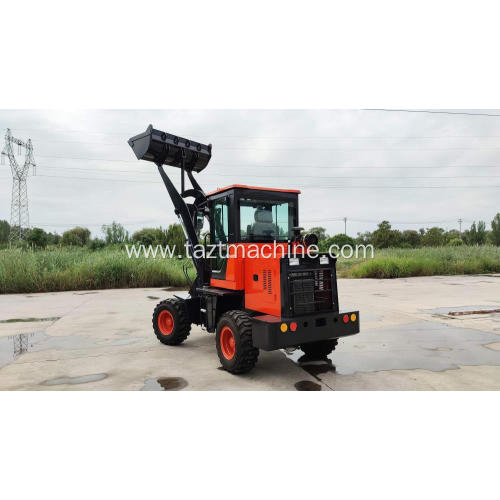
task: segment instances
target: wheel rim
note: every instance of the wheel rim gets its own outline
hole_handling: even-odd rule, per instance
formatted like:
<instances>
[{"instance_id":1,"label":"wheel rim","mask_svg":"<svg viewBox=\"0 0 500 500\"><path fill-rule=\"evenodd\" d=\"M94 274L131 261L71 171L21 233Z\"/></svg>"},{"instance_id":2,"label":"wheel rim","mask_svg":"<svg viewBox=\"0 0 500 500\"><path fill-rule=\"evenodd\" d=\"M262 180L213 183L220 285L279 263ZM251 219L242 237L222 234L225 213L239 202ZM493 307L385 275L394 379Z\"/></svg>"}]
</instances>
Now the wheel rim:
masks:
<instances>
[{"instance_id":1,"label":"wheel rim","mask_svg":"<svg viewBox=\"0 0 500 500\"><path fill-rule=\"evenodd\" d=\"M162 310L158 316L158 327L161 334L166 336L171 335L174 329L174 320L172 314L166 310Z\"/></svg>"},{"instance_id":2,"label":"wheel rim","mask_svg":"<svg viewBox=\"0 0 500 500\"><path fill-rule=\"evenodd\" d=\"M228 326L224 326L221 332L220 337L220 345L222 353L225 358L229 360L233 358L235 354L235 350L236 348L235 343L235 339L234 335L232 331Z\"/></svg>"}]
</instances>

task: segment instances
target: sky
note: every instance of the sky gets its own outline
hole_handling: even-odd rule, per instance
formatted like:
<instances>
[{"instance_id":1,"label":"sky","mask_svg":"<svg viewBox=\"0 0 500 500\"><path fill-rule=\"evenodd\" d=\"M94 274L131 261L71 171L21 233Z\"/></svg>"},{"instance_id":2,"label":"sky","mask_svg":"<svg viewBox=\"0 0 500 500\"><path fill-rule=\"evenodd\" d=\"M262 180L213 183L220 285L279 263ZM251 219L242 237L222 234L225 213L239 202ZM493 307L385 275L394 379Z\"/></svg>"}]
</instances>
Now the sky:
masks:
<instances>
[{"instance_id":1,"label":"sky","mask_svg":"<svg viewBox=\"0 0 500 500\"><path fill-rule=\"evenodd\" d=\"M347 220L347 233L354 237L358 232L373 231L381 220L388 220L398 230L437 226L458 230L458 219L463 219L463 229L476 220L485 220L489 229L491 220L500 209L500 116L478 116L462 114L418 113L375 110L97 110L75 111L51 110L0 110L0 128L3 134L8 127L15 137L23 140L32 139L37 174L28 178L30 225L59 233L77 225L88 227L95 238L101 236L101 225L115 221L122 223L131 233L143 227L165 227L176 220L170 200L153 163L137 161L127 142L130 137L144 131L151 122L155 128L213 146L211 163L197 178L205 192L234 183L277 188L300 189L300 226L324 226L330 235L344 232L344 216ZM10 220L11 175L8 160L0 168L0 219ZM179 169L166 168L179 187ZM493 110L466 111L470 112L500 114ZM19 164L24 161L23 155L16 157Z\"/></svg>"}]
</instances>

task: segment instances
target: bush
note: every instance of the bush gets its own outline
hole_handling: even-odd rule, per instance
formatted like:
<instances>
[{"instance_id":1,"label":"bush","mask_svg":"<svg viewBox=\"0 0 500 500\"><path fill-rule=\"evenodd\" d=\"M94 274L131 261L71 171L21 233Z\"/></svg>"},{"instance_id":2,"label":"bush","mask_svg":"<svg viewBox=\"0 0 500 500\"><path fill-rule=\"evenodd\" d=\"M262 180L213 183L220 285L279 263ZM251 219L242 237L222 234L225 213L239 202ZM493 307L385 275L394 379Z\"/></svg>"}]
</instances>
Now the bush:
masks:
<instances>
[{"instance_id":1,"label":"bush","mask_svg":"<svg viewBox=\"0 0 500 500\"><path fill-rule=\"evenodd\" d=\"M320 251L327 251L333 245L337 245L341 249L345 245L349 245L354 247L356 243L354 239L351 237L342 233L341 233L328 238L320 243Z\"/></svg>"},{"instance_id":2,"label":"bush","mask_svg":"<svg viewBox=\"0 0 500 500\"><path fill-rule=\"evenodd\" d=\"M153 245L167 245L167 236L165 231L161 228L144 228L132 234L132 240L136 243L142 244L146 246Z\"/></svg>"},{"instance_id":3,"label":"bush","mask_svg":"<svg viewBox=\"0 0 500 500\"><path fill-rule=\"evenodd\" d=\"M459 238L453 238L448 242L448 246L462 246L463 244L463 240Z\"/></svg>"},{"instance_id":4,"label":"bush","mask_svg":"<svg viewBox=\"0 0 500 500\"><path fill-rule=\"evenodd\" d=\"M102 239L96 238L92 239L91 239L88 245L88 247L92 250L99 250L105 247L106 246L106 242Z\"/></svg>"},{"instance_id":5,"label":"bush","mask_svg":"<svg viewBox=\"0 0 500 500\"><path fill-rule=\"evenodd\" d=\"M26 239L27 244L33 248L45 248L48 243L48 235L43 229L37 228L32 228L27 234L25 239Z\"/></svg>"},{"instance_id":6,"label":"bush","mask_svg":"<svg viewBox=\"0 0 500 500\"><path fill-rule=\"evenodd\" d=\"M10 227L9 223L5 220L0 220L0 243L7 243L8 241L10 231Z\"/></svg>"},{"instance_id":7,"label":"bush","mask_svg":"<svg viewBox=\"0 0 500 500\"><path fill-rule=\"evenodd\" d=\"M76 227L72 229L64 232L60 243L64 246L85 246L88 242L90 238L90 231L86 228Z\"/></svg>"}]
</instances>

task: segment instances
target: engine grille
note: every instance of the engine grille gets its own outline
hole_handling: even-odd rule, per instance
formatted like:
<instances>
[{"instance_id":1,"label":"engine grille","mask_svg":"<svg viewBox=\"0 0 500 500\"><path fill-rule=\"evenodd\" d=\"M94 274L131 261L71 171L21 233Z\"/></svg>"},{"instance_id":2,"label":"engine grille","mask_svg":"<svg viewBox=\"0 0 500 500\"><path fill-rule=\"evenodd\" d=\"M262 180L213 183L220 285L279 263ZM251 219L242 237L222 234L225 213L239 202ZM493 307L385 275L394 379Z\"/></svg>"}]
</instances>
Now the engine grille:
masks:
<instances>
[{"instance_id":1,"label":"engine grille","mask_svg":"<svg viewBox=\"0 0 500 500\"><path fill-rule=\"evenodd\" d=\"M319 270L295 271L289 272L289 279L290 307L292 315L297 315L329 310L333 310L331 271L327 269Z\"/></svg>"}]
</instances>

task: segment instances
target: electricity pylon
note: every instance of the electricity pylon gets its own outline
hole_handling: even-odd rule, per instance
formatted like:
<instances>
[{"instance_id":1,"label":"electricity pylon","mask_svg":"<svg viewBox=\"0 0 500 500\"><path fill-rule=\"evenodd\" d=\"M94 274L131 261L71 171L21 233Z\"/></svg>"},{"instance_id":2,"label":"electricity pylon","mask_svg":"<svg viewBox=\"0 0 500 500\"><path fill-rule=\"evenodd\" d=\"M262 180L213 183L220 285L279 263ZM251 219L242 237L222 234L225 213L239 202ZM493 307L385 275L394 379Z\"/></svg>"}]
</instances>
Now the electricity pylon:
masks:
<instances>
[{"instance_id":1,"label":"electricity pylon","mask_svg":"<svg viewBox=\"0 0 500 500\"><path fill-rule=\"evenodd\" d=\"M33 156L33 148L31 139L25 142L12 136L10 129L7 129L5 136L5 144L1 156L3 164L5 157L8 157L11 169L13 182L12 187L11 212L9 242L16 240L21 240L24 236L23 229L29 228L29 216L27 186L27 179L30 165L33 170L33 176L36 172L36 165ZM18 155L21 154L21 149L25 147L25 160L23 165L18 165L14 153L14 145L17 145L18 151Z\"/></svg>"}]
</instances>

